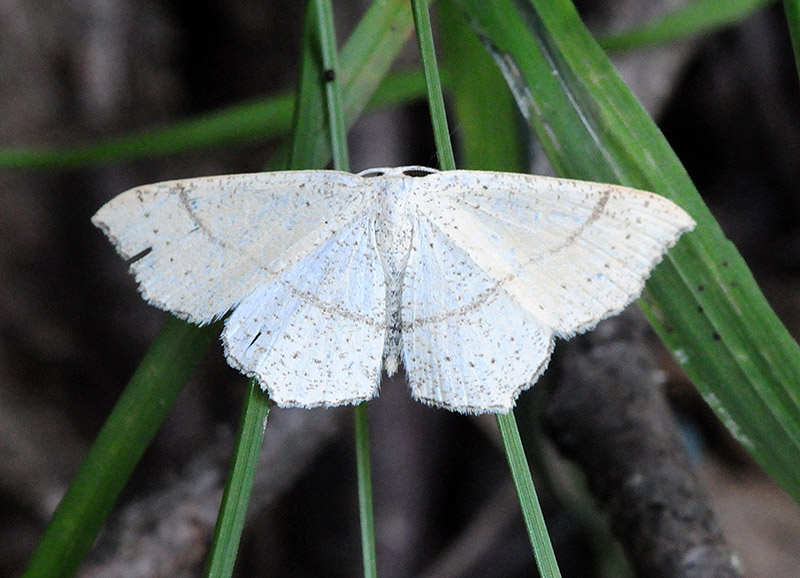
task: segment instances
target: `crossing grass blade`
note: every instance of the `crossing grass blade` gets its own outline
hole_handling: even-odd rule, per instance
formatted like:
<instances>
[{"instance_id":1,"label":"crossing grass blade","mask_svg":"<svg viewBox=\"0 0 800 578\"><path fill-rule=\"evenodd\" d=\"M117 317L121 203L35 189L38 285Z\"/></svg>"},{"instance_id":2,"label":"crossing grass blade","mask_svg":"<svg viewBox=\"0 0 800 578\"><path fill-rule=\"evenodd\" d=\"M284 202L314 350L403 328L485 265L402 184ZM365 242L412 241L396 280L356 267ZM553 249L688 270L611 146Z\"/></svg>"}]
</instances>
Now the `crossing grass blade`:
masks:
<instances>
[{"instance_id":1,"label":"crossing grass blade","mask_svg":"<svg viewBox=\"0 0 800 578\"><path fill-rule=\"evenodd\" d=\"M770 4L775 0L729 0L722 2L715 0L697 0L637 28L598 38L599 45L608 50L627 50L676 42L709 33L740 21L755 12Z\"/></svg>"}]
</instances>

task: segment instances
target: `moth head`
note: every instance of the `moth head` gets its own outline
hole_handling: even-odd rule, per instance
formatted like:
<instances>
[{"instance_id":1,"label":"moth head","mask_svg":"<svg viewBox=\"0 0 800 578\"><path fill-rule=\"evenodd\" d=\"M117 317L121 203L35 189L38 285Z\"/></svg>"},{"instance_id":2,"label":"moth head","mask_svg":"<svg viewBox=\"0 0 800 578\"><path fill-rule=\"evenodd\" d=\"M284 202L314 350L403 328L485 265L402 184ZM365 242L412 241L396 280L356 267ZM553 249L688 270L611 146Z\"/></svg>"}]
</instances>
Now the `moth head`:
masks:
<instances>
[{"instance_id":1,"label":"moth head","mask_svg":"<svg viewBox=\"0 0 800 578\"><path fill-rule=\"evenodd\" d=\"M402 175L410 177L423 177L439 172L438 170L420 166L410 166L402 168Z\"/></svg>"},{"instance_id":2,"label":"moth head","mask_svg":"<svg viewBox=\"0 0 800 578\"><path fill-rule=\"evenodd\" d=\"M371 178L383 176L385 173L385 171L380 169L368 169L368 170L358 173L358 177L359 176L366 178Z\"/></svg>"},{"instance_id":3,"label":"moth head","mask_svg":"<svg viewBox=\"0 0 800 578\"><path fill-rule=\"evenodd\" d=\"M378 168L368 169L357 174L365 178L384 177L388 178L395 177L424 177L439 172L438 170L421 166L405 166L407 167L387 168Z\"/></svg>"}]
</instances>

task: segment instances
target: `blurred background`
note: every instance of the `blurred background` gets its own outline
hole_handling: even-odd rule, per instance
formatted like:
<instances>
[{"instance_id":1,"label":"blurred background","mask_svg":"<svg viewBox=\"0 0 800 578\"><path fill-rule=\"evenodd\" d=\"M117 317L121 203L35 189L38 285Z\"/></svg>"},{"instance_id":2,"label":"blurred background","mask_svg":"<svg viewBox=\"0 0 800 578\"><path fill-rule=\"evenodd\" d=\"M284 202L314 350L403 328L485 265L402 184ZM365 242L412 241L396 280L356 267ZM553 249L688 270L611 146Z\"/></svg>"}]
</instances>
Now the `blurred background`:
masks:
<instances>
[{"instance_id":1,"label":"blurred background","mask_svg":"<svg viewBox=\"0 0 800 578\"><path fill-rule=\"evenodd\" d=\"M262 170L277 142L257 144L72 170L0 170L0 576L19 576L69 481L166 316L142 301L123 261L88 219L106 200L135 185L180 177ZM291 90L295 84L304 3L292 1L160 0L0 0L0 147L84 144ZM797 75L781 6L773 5L730 28L681 44L614 56L615 65L666 134L709 206L747 261L777 313L796 337L800 332L800 113ZM492 416L464 417L413 402L403 381L384 382L379 399L369 403L379 566L382 576L531 576L535 566ZM247 380L225 364L220 345L212 347L134 475L79 576L196 576L202 571ZM266 441L237 570L239 576L354 576L361 569L351 408L272 411ZM673 410L694 469L730 546L737 552L746 576L790 578L800 569L800 508L766 477L716 419L654 338L649 338L665 377L660 386ZM565 576L631 575L609 535L593 528L604 521L578 471L543 434L540 453L562 479L543 481L542 499ZM436 163L425 102L365 116L350 133L351 168ZM597 31L625 29L682 1L578 2L588 26ZM546 382L521 400L534 416L547 404L547 380L558 379L564 358L557 358ZM342 41L368 2L334 2ZM550 487L562 484L583 497L582 506L567 509ZM416 67L416 47L412 42L397 66Z\"/></svg>"}]
</instances>

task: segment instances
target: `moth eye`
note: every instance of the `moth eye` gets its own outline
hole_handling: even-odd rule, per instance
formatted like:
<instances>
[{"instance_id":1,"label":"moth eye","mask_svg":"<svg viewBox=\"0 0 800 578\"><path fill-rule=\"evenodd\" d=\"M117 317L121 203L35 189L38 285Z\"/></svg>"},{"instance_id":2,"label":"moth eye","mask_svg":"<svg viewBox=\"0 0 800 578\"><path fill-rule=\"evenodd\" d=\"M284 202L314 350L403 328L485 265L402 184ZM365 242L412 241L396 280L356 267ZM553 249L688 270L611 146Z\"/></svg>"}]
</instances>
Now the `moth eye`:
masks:
<instances>
[{"instance_id":1,"label":"moth eye","mask_svg":"<svg viewBox=\"0 0 800 578\"><path fill-rule=\"evenodd\" d=\"M360 176L366 178L379 177L384 175L385 173L382 171L369 171L371 172L361 173Z\"/></svg>"},{"instance_id":2,"label":"moth eye","mask_svg":"<svg viewBox=\"0 0 800 578\"><path fill-rule=\"evenodd\" d=\"M411 177L425 177L438 171L431 170L427 170L422 168L414 168L412 169L408 169L403 171L403 175Z\"/></svg>"}]
</instances>

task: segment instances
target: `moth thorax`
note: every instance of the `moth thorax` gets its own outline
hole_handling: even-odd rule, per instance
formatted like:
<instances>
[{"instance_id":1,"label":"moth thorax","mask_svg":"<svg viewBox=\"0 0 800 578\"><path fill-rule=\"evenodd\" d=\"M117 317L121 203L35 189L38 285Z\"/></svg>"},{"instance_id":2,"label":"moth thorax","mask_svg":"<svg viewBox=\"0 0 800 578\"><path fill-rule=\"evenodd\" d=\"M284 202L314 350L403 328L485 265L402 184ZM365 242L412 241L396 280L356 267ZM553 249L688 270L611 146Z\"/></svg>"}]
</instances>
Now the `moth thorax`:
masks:
<instances>
[{"instance_id":1,"label":"moth thorax","mask_svg":"<svg viewBox=\"0 0 800 578\"><path fill-rule=\"evenodd\" d=\"M406 190L396 190L392 188L381 195L377 204L374 222L374 231L376 245L388 284L394 284L400 281L406 268L411 250L413 231L413 220Z\"/></svg>"}]
</instances>

